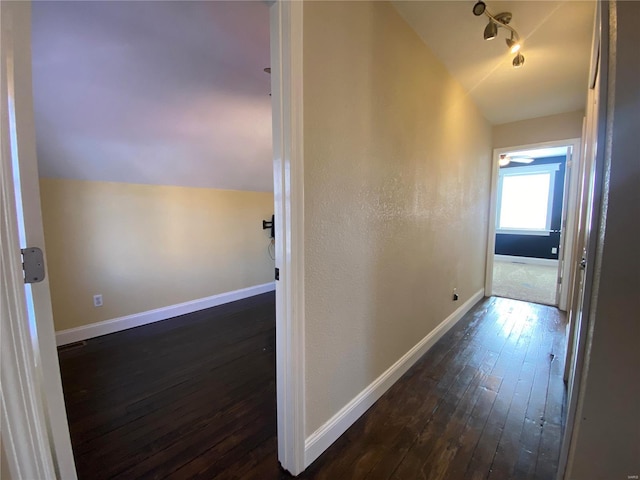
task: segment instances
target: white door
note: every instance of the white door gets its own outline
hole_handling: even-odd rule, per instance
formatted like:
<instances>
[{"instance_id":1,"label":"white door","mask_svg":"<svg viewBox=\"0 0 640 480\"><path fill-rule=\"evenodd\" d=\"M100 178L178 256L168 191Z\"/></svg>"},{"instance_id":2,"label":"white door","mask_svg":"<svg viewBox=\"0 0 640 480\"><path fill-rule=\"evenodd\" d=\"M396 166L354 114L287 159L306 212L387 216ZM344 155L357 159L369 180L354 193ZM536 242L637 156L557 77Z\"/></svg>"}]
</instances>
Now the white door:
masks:
<instances>
[{"instance_id":1,"label":"white door","mask_svg":"<svg viewBox=\"0 0 640 480\"><path fill-rule=\"evenodd\" d=\"M29 2L0 2L1 36L1 96L2 158L0 178L2 207L0 211L1 218L2 304L2 446L13 478L58 478L72 480L76 477L59 369L48 279L35 283L25 285L22 272L20 250L27 247L38 247L44 251L44 237L41 214L31 84L31 6Z\"/></svg>"},{"instance_id":2,"label":"white door","mask_svg":"<svg viewBox=\"0 0 640 480\"><path fill-rule=\"evenodd\" d=\"M600 133L597 126L602 125L601 117L603 113L600 108L601 82L606 82L601 73L603 67L600 61L600 10L597 6L591 67L591 83L587 98L586 113L583 136L583 160L580 172L580 191L577 233L575 238L573 260L575 271L570 308L570 328L565 365L565 379L567 383L567 420L561 450L558 478L564 478L577 406L577 400L586 340L586 320L590 304L591 279L593 275L590 271L589 258L593 256L595 243L591 233L596 221L594 207L599 204L600 185L596 185L597 173L599 163L598 158L602 158L603 142L598 143Z\"/></svg>"}]
</instances>

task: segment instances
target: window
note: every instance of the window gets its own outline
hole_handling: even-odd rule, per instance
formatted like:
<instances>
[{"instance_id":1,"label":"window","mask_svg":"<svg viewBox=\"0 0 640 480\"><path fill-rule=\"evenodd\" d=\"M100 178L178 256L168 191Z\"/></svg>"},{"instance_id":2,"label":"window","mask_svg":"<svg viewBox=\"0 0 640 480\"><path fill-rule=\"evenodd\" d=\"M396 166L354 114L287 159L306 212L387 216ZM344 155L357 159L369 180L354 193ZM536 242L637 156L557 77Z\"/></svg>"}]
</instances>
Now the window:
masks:
<instances>
[{"instance_id":1,"label":"window","mask_svg":"<svg viewBox=\"0 0 640 480\"><path fill-rule=\"evenodd\" d=\"M498 204L496 220L496 227L497 233L504 234L536 235L550 235L555 179L555 173L560 168L558 163L541 165L505 168L500 168L498 183Z\"/></svg>"}]
</instances>

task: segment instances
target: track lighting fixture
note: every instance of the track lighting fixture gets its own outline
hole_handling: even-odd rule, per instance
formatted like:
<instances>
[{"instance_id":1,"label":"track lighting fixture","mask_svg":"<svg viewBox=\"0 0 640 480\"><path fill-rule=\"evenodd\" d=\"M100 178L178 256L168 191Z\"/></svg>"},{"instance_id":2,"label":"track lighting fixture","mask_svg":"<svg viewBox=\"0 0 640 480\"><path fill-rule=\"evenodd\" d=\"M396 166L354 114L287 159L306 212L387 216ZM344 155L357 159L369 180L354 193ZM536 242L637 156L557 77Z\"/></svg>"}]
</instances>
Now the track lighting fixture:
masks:
<instances>
[{"instance_id":1,"label":"track lighting fixture","mask_svg":"<svg viewBox=\"0 0 640 480\"><path fill-rule=\"evenodd\" d=\"M486 6L485 2L481 1L479 1L474 5L473 10L474 15L478 16L482 15L485 11L486 10Z\"/></svg>"},{"instance_id":2,"label":"track lighting fixture","mask_svg":"<svg viewBox=\"0 0 640 480\"><path fill-rule=\"evenodd\" d=\"M483 36L485 40L491 40L497 37L499 26L510 31L510 38L506 38L506 43L511 53L517 54L512 63L515 69L521 67L524 63L524 56L520 53L521 45L520 38L516 30L509 25L513 15L509 12L503 12L494 16L487 10L485 2L479 0L473 7L473 14L477 16L485 15L489 18L489 22L484 30Z\"/></svg>"},{"instance_id":3,"label":"track lighting fixture","mask_svg":"<svg viewBox=\"0 0 640 480\"><path fill-rule=\"evenodd\" d=\"M514 39L512 34L512 38L506 39L506 43L511 53L515 53L519 51L521 47L520 43Z\"/></svg>"},{"instance_id":4,"label":"track lighting fixture","mask_svg":"<svg viewBox=\"0 0 640 480\"><path fill-rule=\"evenodd\" d=\"M523 55L520 53L519 52L513 60L512 64L514 68L519 68L523 65L525 60Z\"/></svg>"},{"instance_id":5,"label":"track lighting fixture","mask_svg":"<svg viewBox=\"0 0 640 480\"><path fill-rule=\"evenodd\" d=\"M494 39L497 35L497 26L493 21L489 21L489 22L485 28L484 33L484 39L486 40L490 40Z\"/></svg>"}]
</instances>

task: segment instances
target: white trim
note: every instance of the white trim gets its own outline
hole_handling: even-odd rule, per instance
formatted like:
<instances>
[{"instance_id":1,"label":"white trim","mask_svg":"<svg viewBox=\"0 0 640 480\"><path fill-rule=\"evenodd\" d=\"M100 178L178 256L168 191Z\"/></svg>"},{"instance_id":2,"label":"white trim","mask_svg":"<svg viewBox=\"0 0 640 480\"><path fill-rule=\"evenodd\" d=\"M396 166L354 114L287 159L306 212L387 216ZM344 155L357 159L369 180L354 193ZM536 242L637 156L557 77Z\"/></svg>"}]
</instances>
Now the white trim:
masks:
<instances>
[{"instance_id":1,"label":"white trim","mask_svg":"<svg viewBox=\"0 0 640 480\"><path fill-rule=\"evenodd\" d=\"M9 319L3 318L3 326L11 325L12 330L3 329L3 346L13 338L17 340L21 328L26 328L30 341L7 351L3 348L2 375L3 414L17 422L26 415L31 415L29 404L38 406L38 410L42 409L46 430L31 423L31 431L12 437L2 432L5 450L14 452L8 463L14 474L17 459L30 455L26 465L53 463L54 473L43 471L38 474L26 474L24 469L13 478L62 478L72 480L77 479L67 420L55 341L49 284L46 275L42 282L26 286L21 282L2 282L3 297L26 303L26 317L15 311L15 306L9 306ZM12 180L14 184L8 187L3 178L3 188L15 189L16 197L8 216L11 222L19 221L22 235L19 241L21 247L29 246L40 247L43 251L46 265L46 253L42 223L35 135L33 116L33 96L31 85L31 2L1 2L2 62L2 96L7 97L13 106L15 115L7 123L7 111L4 105L0 124L12 126L11 151L3 150L3 165L12 154L16 155ZM23 441L26 435L36 436L39 444L48 446L48 453ZM29 379L23 376L26 363L32 361L35 366L35 378ZM2 248L9 258L19 253L11 244L2 242ZM2 139L3 148L9 148L9 142L6 137ZM17 380L23 382L17 391L12 387ZM3 166L3 176L12 170ZM12 358L20 349L22 355L18 358ZM15 403L19 397L23 405ZM11 361L5 363L7 354Z\"/></svg>"},{"instance_id":2,"label":"white trim","mask_svg":"<svg viewBox=\"0 0 640 480\"><path fill-rule=\"evenodd\" d=\"M573 282L573 274L572 263L574 248L576 244L576 237L578 233L577 216L580 191L579 178L580 167L583 163L582 148L582 141L576 139L573 144L565 166L565 190L564 197L566 201L563 205L563 210L562 219L564 227L561 231L560 248L559 253L560 271L562 282L558 296L558 308L563 311L567 311L569 303L569 298Z\"/></svg>"},{"instance_id":3,"label":"white trim","mask_svg":"<svg viewBox=\"0 0 640 480\"><path fill-rule=\"evenodd\" d=\"M15 2L0 2L0 9L0 149L0 365L0 409L1 451L12 478L40 478L47 479L56 477L52 446L49 438L43 392L42 377L38 368L27 309L27 303L20 254L18 216L13 169L17 134L16 108L14 61L19 62L20 58L15 58L14 53L19 55L20 30L29 19L28 7ZM18 48L14 51L14 41Z\"/></svg>"},{"instance_id":4,"label":"white trim","mask_svg":"<svg viewBox=\"0 0 640 480\"><path fill-rule=\"evenodd\" d=\"M264 284L223 293L182 303L103 321L79 327L64 330L56 332L56 341L58 346L92 338L172 318L178 316L217 306L275 290L274 281Z\"/></svg>"},{"instance_id":5,"label":"white trim","mask_svg":"<svg viewBox=\"0 0 640 480\"><path fill-rule=\"evenodd\" d=\"M495 149L492 162L492 169L489 212L489 218L487 232L487 245L485 275L485 288L484 295L488 297L493 294L493 269L496 238L496 224L498 196L497 188L498 182L498 176L500 167L499 162L499 155Z\"/></svg>"},{"instance_id":6,"label":"white trim","mask_svg":"<svg viewBox=\"0 0 640 480\"><path fill-rule=\"evenodd\" d=\"M496 230L496 234L516 235L529 236L550 236L551 230L548 229L540 230L512 229L500 228ZM548 212L547 217L549 221L551 216Z\"/></svg>"},{"instance_id":7,"label":"white trim","mask_svg":"<svg viewBox=\"0 0 640 480\"><path fill-rule=\"evenodd\" d=\"M359 418L411 367L484 296L484 289L481 289L451 314L367 387L348 403L330 419L307 438L305 444L305 465L308 466L317 458L333 443Z\"/></svg>"},{"instance_id":8,"label":"white trim","mask_svg":"<svg viewBox=\"0 0 640 480\"><path fill-rule=\"evenodd\" d=\"M558 260L554 259L549 259L528 257L516 256L502 255L496 254L494 257L494 262L519 263L534 265L552 266L558 268Z\"/></svg>"},{"instance_id":9,"label":"white trim","mask_svg":"<svg viewBox=\"0 0 640 480\"><path fill-rule=\"evenodd\" d=\"M305 412L305 361L304 346L305 342L304 249L303 93L303 3L280 0L270 5L272 113L274 169L274 209L276 221L275 237L276 253L275 267L280 270L280 279L276 283L276 376L277 402L278 458L283 468L296 476L304 470Z\"/></svg>"}]
</instances>

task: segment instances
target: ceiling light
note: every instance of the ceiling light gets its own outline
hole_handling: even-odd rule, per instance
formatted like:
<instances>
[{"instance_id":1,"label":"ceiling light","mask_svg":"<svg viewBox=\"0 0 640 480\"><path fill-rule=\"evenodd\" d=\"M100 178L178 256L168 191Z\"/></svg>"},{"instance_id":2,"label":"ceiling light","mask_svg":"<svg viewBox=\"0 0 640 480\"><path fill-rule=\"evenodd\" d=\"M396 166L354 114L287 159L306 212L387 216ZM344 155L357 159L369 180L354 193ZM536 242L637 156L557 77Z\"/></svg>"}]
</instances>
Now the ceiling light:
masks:
<instances>
[{"instance_id":1,"label":"ceiling light","mask_svg":"<svg viewBox=\"0 0 640 480\"><path fill-rule=\"evenodd\" d=\"M479 16L483 14L486 9L486 5L483 1L479 1L474 5L473 10L474 15Z\"/></svg>"},{"instance_id":2,"label":"ceiling light","mask_svg":"<svg viewBox=\"0 0 640 480\"><path fill-rule=\"evenodd\" d=\"M507 159L508 157L510 161L517 163L528 164L533 163L535 159L531 157L525 156L517 156L507 155Z\"/></svg>"},{"instance_id":3,"label":"ceiling light","mask_svg":"<svg viewBox=\"0 0 640 480\"><path fill-rule=\"evenodd\" d=\"M521 47L521 45L518 41L514 40L512 35L512 38L506 39L506 43L507 45L510 49L511 53L515 53L519 51Z\"/></svg>"},{"instance_id":4,"label":"ceiling light","mask_svg":"<svg viewBox=\"0 0 640 480\"><path fill-rule=\"evenodd\" d=\"M513 54L518 53L512 63L515 68L521 67L524 63L524 57L519 53L521 46L520 37L515 29L509 25L513 15L509 12L502 12L494 16L486 8L486 4L482 1L478 1L473 8L474 15L478 16L485 15L489 18L489 22L486 26L484 30L483 36L485 40L490 40L497 37L499 28L503 28L510 31L510 38L505 39L508 47Z\"/></svg>"},{"instance_id":5,"label":"ceiling light","mask_svg":"<svg viewBox=\"0 0 640 480\"><path fill-rule=\"evenodd\" d=\"M489 22L485 28L484 33L484 39L486 40L490 40L494 39L497 35L497 31L498 27L497 26L493 21L489 21Z\"/></svg>"},{"instance_id":6,"label":"ceiling light","mask_svg":"<svg viewBox=\"0 0 640 480\"><path fill-rule=\"evenodd\" d=\"M512 64L514 68L519 68L523 65L525 60L524 56L520 53L518 53L514 58Z\"/></svg>"},{"instance_id":7,"label":"ceiling light","mask_svg":"<svg viewBox=\"0 0 640 480\"><path fill-rule=\"evenodd\" d=\"M513 162L513 163L528 164L532 163L535 159L531 157L525 156L513 156L509 154L500 154L499 159L499 166L502 167L506 166Z\"/></svg>"}]
</instances>

